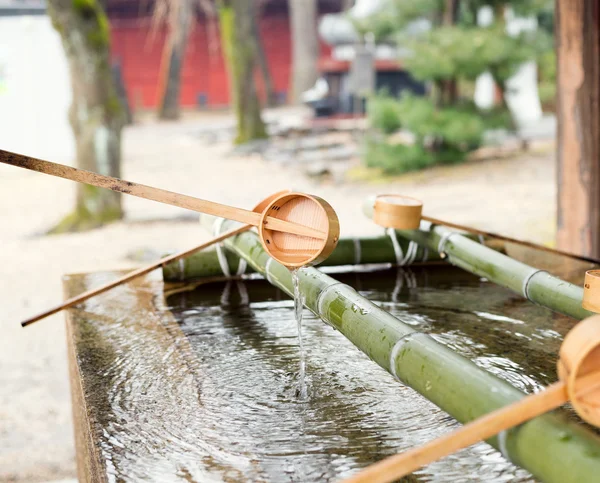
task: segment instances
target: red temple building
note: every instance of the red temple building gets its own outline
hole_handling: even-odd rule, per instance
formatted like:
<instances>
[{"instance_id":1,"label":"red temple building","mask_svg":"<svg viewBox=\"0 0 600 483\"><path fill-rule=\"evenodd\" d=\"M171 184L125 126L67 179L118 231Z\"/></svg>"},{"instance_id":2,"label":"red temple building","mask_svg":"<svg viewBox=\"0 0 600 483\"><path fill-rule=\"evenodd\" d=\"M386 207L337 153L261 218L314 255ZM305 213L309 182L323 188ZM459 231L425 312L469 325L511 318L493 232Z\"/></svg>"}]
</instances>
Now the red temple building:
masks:
<instances>
[{"instance_id":1,"label":"red temple building","mask_svg":"<svg viewBox=\"0 0 600 483\"><path fill-rule=\"evenodd\" d=\"M159 74L166 32L165 25L153 32L152 25L152 3L138 0L107 0L106 8L110 22L112 34L112 61L119 65L130 105L134 109L154 108L159 100ZM228 105L229 101L228 80L222 54L217 21L198 13L190 34L182 72L181 105L185 107L216 108ZM278 98L283 102L287 99L290 84L291 54L290 24L287 0L265 0L259 26L263 45ZM341 11L342 0L319 0L319 15ZM321 42L321 58L329 57L329 47Z\"/></svg>"}]
</instances>

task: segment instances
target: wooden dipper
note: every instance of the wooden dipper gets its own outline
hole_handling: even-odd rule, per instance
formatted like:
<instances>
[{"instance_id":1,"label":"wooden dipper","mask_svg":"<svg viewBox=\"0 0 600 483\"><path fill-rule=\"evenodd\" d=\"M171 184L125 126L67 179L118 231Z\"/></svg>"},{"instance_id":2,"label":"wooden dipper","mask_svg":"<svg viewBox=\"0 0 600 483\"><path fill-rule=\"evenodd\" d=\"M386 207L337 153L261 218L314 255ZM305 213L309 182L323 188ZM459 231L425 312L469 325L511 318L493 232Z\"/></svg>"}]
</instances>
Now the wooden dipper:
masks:
<instances>
[{"instance_id":1,"label":"wooden dipper","mask_svg":"<svg viewBox=\"0 0 600 483\"><path fill-rule=\"evenodd\" d=\"M585 275L582 306L583 308L593 312L600 313L600 270L588 270Z\"/></svg>"},{"instance_id":2,"label":"wooden dipper","mask_svg":"<svg viewBox=\"0 0 600 483\"><path fill-rule=\"evenodd\" d=\"M21 322L21 326L25 327L56 313L68 308L75 306L93 297L148 273L156 269L205 249L230 237L239 234L252 228L252 225L243 225L239 227L226 232L215 237L206 242L192 248L163 258L147 266L141 267L105 284L80 294L67 300L56 306L46 310ZM281 191L266 198L259 203L254 207L253 212L262 213L272 200L290 191Z\"/></svg>"},{"instance_id":3,"label":"wooden dipper","mask_svg":"<svg viewBox=\"0 0 600 483\"><path fill-rule=\"evenodd\" d=\"M263 211L259 231L261 241L265 249L273 258L289 268L293 268L320 263L329 256L337 244L339 237L339 222L336 214L332 207L324 200L316 196L298 193L285 193L272 200ZM314 238L276 231L269 228L266 221L269 217L280 219L310 227L330 235L324 239Z\"/></svg>"},{"instance_id":4,"label":"wooden dipper","mask_svg":"<svg viewBox=\"0 0 600 483\"><path fill-rule=\"evenodd\" d=\"M137 270L117 280L67 301L36 316L23 321L21 325L26 326L61 310L70 307L165 264L221 241L228 237L255 226L259 228L259 235L266 252L287 267L292 268L316 264L327 258L336 246L339 239L339 221L333 208L321 198L300 193L278 192L262 201L253 211L246 210L124 180L6 151L0 149L0 163L6 164L151 200L237 221L246 225L214 239L193 249L169 257L149 266Z\"/></svg>"},{"instance_id":5,"label":"wooden dipper","mask_svg":"<svg viewBox=\"0 0 600 483\"><path fill-rule=\"evenodd\" d=\"M339 223L334 210L329 204L320 198L300 193L293 193L281 196L277 202L268 203L264 212L260 213L196 198L83 170L6 151L0 149L0 162L11 165L127 194L237 221L245 224L259 227L259 234L264 247L269 254L285 265L293 268L317 263L327 258L337 243L339 236Z\"/></svg>"},{"instance_id":6,"label":"wooden dipper","mask_svg":"<svg viewBox=\"0 0 600 483\"><path fill-rule=\"evenodd\" d=\"M403 229L410 230L419 228L422 217L422 211L423 203L419 200L414 198L391 194L393 195L379 195L376 199L373 220L379 225L388 228Z\"/></svg>"},{"instance_id":7,"label":"wooden dipper","mask_svg":"<svg viewBox=\"0 0 600 483\"><path fill-rule=\"evenodd\" d=\"M587 262L600 264L600 260L590 257L583 256L533 243L478 229L422 215L423 202L417 199L397 194L383 194L377 196L374 204L373 221L383 227L401 230L413 230L419 228L421 219L436 225L441 225L478 235L495 238L528 247L574 258Z\"/></svg>"},{"instance_id":8,"label":"wooden dipper","mask_svg":"<svg viewBox=\"0 0 600 483\"><path fill-rule=\"evenodd\" d=\"M573 407L580 417L587 422L600 427L600 315L594 315L577 324L566 336L560 349L558 367L559 382L549 386L543 391L527 396L515 403L492 412L467 424L459 429L419 447L376 463L343 482L346 483L385 483L393 481L443 457L518 425L558 407L570 400Z\"/></svg>"}]
</instances>

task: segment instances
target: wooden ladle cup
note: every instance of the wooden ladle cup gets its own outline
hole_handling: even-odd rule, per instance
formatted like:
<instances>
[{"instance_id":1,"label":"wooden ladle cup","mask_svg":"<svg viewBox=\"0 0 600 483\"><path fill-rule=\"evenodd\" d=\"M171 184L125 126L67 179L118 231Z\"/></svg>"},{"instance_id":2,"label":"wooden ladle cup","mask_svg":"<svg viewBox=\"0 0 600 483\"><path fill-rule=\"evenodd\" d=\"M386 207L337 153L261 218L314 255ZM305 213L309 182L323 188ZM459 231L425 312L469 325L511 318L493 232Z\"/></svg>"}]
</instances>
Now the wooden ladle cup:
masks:
<instances>
[{"instance_id":1,"label":"wooden ladle cup","mask_svg":"<svg viewBox=\"0 0 600 483\"><path fill-rule=\"evenodd\" d=\"M294 268L318 264L329 256L336 246L339 239L339 223L337 215L329 203L319 197L301 193L285 193L270 200L262 214L261 222L259 226L259 236L264 247L271 257L290 268ZM327 234L326 238L316 238L298 235L269 229L266 225L267 217L274 218L307 226Z\"/></svg>"},{"instance_id":2,"label":"wooden ladle cup","mask_svg":"<svg viewBox=\"0 0 600 483\"><path fill-rule=\"evenodd\" d=\"M376 196L373 208L373 221L380 226L401 230L414 230L419 229L421 220L427 221L435 225L441 225L473 234L497 239L552 253L566 256L587 262L600 264L600 260L590 257L576 254L499 234L427 216L422 214L423 202L415 198L397 194L384 194Z\"/></svg>"},{"instance_id":3,"label":"wooden ladle cup","mask_svg":"<svg viewBox=\"0 0 600 483\"><path fill-rule=\"evenodd\" d=\"M588 270L585 275L582 307L585 309L593 312L600 313L600 270Z\"/></svg>"},{"instance_id":4,"label":"wooden ladle cup","mask_svg":"<svg viewBox=\"0 0 600 483\"><path fill-rule=\"evenodd\" d=\"M420 200L406 196L390 194L376 196L373 218L374 222L383 227L404 230L411 230L419 228L422 217L422 212L423 204Z\"/></svg>"}]
</instances>

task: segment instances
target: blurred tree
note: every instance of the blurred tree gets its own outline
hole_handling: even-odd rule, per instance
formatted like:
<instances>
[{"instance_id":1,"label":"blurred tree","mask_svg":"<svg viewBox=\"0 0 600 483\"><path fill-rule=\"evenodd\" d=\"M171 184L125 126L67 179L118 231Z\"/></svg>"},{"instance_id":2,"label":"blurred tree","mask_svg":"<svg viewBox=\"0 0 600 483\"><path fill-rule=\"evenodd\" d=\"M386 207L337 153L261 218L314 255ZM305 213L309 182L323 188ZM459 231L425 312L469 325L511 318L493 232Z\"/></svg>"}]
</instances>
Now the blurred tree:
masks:
<instances>
[{"instance_id":1,"label":"blurred tree","mask_svg":"<svg viewBox=\"0 0 600 483\"><path fill-rule=\"evenodd\" d=\"M96 0L48 0L47 9L53 24L61 37L68 61L72 87L72 103L69 116L76 143L77 167L106 175L120 177L121 131L126 117L116 91L109 61L109 27L106 15ZM75 210L68 215L51 231L56 233L89 229L123 217L120 193L78 183Z\"/></svg>"},{"instance_id":2,"label":"blurred tree","mask_svg":"<svg viewBox=\"0 0 600 483\"><path fill-rule=\"evenodd\" d=\"M263 8L267 0L255 0L257 3L253 20L253 35L255 39L257 48L257 60L261 74L265 91L267 106L271 107L277 105L277 98L271 74L268 64L268 60L264 49L259 26Z\"/></svg>"},{"instance_id":3,"label":"blurred tree","mask_svg":"<svg viewBox=\"0 0 600 483\"><path fill-rule=\"evenodd\" d=\"M256 87L255 76L258 49L255 34L255 16L256 0L218 0L217 4L221 36L221 40L228 71L232 103L235 111L237 122L237 135L235 141L238 144L267 137L265 125L261 116L261 106Z\"/></svg>"},{"instance_id":4,"label":"blurred tree","mask_svg":"<svg viewBox=\"0 0 600 483\"><path fill-rule=\"evenodd\" d=\"M180 99L181 73L188 39L194 17L193 0L160 0L155 3L153 18L153 23L155 28L163 21L166 15L168 32L163 49L163 55L161 63L161 71L159 75L159 93L160 97L158 117L162 119L178 119L180 115Z\"/></svg>"},{"instance_id":5,"label":"blurred tree","mask_svg":"<svg viewBox=\"0 0 600 483\"><path fill-rule=\"evenodd\" d=\"M303 92L313 87L318 77L318 67L319 47L317 27L317 0L288 0L290 14L292 51L292 66L291 89L293 102L299 103Z\"/></svg>"}]
</instances>

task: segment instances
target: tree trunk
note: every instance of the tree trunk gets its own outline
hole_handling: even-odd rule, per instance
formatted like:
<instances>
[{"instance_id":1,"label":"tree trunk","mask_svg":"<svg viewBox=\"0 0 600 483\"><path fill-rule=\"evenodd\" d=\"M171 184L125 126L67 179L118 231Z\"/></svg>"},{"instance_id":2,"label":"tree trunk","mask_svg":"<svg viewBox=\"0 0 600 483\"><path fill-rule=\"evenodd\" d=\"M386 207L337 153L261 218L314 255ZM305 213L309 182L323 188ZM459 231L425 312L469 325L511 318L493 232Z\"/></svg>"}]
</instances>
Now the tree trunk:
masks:
<instances>
[{"instance_id":1,"label":"tree trunk","mask_svg":"<svg viewBox=\"0 0 600 483\"><path fill-rule=\"evenodd\" d=\"M257 59L266 94L266 105L272 107L277 105L277 98L272 78L262 40L259 27L261 12L262 9L257 6L254 10L253 23L253 35L256 40L257 54Z\"/></svg>"},{"instance_id":2,"label":"tree trunk","mask_svg":"<svg viewBox=\"0 0 600 483\"><path fill-rule=\"evenodd\" d=\"M600 6L597 0L556 0L556 36L558 71L558 95L557 104L558 134L557 153L558 163L557 244L558 248L594 257L600 257Z\"/></svg>"},{"instance_id":3,"label":"tree trunk","mask_svg":"<svg viewBox=\"0 0 600 483\"><path fill-rule=\"evenodd\" d=\"M76 142L77 164L80 168L115 177L120 177L121 133L124 122L124 112L116 91L109 61L109 28L107 18L97 0L49 0L47 4L48 12L55 28L60 34L69 64L73 98L69 116ZM59 232L85 230L122 218L121 197L119 193L78 183L75 210L61 221L51 232Z\"/></svg>"},{"instance_id":4,"label":"tree trunk","mask_svg":"<svg viewBox=\"0 0 600 483\"><path fill-rule=\"evenodd\" d=\"M159 119L178 119L180 115L180 99L181 73L193 15L192 0L177 0L169 3L173 11L169 13L169 29L163 52L163 59L161 63L161 98L159 112Z\"/></svg>"},{"instance_id":5,"label":"tree trunk","mask_svg":"<svg viewBox=\"0 0 600 483\"><path fill-rule=\"evenodd\" d=\"M292 46L292 83L291 88L293 102L299 103L303 92L313 87L318 77L318 66L319 48L317 26L317 0L288 0L290 13Z\"/></svg>"},{"instance_id":6,"label":"tree trunk","mask_svg":"<svg viewBox=\"0 0 600 483\"><path fill-rule=\"evenodd\" d=\"M261 116L261 106L258 96L254 74L256 65L257 51L253 28L254 8L254 0L222 0L219 4L219 16L222 44L228 69L232 104L236 113L237 123L237 136L234 143L239 144L267 137L265 126Z\"/></svg>"},{"instance_id":7,"label":"tree trunk","mask_svg":"<svg viewBox=\"0 0 600 483\"><path fill-rule=\"evenodd\" d=\"M453 78L443 80L441 83L441 96L443 105L451 106L457 103L458 97L458 83L456 77L451 77ZM459 0L445 0L444 5L444 9L442 19L442 25L447 26L452 26L457 23L459 10Z\"/></svg>"}]
</instances>

